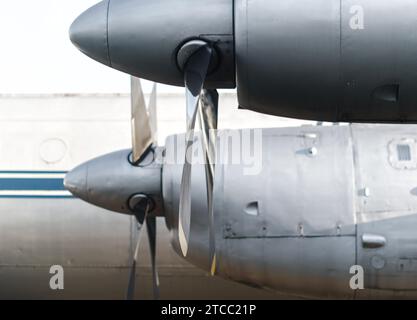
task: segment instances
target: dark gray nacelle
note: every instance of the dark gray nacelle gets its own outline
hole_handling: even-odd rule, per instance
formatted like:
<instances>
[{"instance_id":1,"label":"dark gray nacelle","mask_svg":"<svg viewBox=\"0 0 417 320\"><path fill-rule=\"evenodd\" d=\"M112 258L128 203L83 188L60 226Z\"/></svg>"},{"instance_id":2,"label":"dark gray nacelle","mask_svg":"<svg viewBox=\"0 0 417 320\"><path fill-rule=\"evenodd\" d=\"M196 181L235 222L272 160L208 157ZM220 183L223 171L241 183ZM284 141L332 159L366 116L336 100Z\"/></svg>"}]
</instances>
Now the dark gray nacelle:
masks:
<instances>
[{"instance_id":1,"label":"dark gray nacelle","mask_svg":"<svg viewBox=\"0 0 417 320\"><path fill-rule=\"evenodd\" d=\"M70 31L71 39L79 49L94 59L113 68L132 75L157 82L180 86L184 85L183 75L177 63L177 54L183 44L193 39L201 39L215 44L216 51L218 55L218 61L216 70L210 74L207 80L206 86L231 88L235 87L235 81L233 31L233 1L227 0L206 0L202 1L188 0L180 0L176 1L168 0L105 0L83 13L73 24Z\"/></svg>"},{"instance_id":2,"label":"dark gray nacelle","mask_svg":"<svg viewBox=\"0 0 417 320\"><path fill-rule=\"evenodd\" d=\"M217 88L237 87L240 106L246 109L279 116L328 121L373 122L417 122L417 21L416 16L417 2L413 0L382 0L378 1L360 0L316 0L259 0L255 1L243 0L105 0L88 10L77 19L71 28L71 39L79 49L92 58L111 67L138 77L162 83L182 86L184 82L177 55L181 47L190 40L201 39L214 44L217 57L206 83L206 87Z\"/></svg>"},{"instance_id":3,"label":"dark gray nacelle","mask_svg":"<svg viewBox=\"0 0 417 320\"><path fill-rule=\"evenodd\" d=\"M237 0L235 4L235 27L237 84L240 106L244 108L270 114L298 118L329 121L370 122L417 122L417 21L416 16L417 2L412 0L390 1L349 0L345 1L334 0L302 1L284 0L261 0L257 1Z\"/></svg>"}]
</instances>

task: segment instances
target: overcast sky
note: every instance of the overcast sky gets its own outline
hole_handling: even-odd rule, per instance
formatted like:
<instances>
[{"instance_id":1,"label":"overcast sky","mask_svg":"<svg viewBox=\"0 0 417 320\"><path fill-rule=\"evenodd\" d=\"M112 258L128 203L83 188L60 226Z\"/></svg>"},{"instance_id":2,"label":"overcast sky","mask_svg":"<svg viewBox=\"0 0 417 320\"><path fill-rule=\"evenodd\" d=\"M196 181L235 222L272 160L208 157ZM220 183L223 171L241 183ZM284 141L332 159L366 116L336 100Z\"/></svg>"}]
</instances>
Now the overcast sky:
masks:
<instances>
[{"instance_id":1,"label":"overcast sky","mask_svg":"<svg viewBox=\"0 0 417 320\"><path fill-rule=\"evenodd\" d=\"M82 54L71 44L68 35L68 29L74 19L84 10L98 2L98 0L16 0L10 1L0 0L0 94L13 94L24 93L28 94L49 93L121 93L129 91L129 79L126 75L95 62ZM184 92L181 88L161 86L158 92ZM150 91L150 83L144 83L144 91Z\"/></svg>"}]
</instances>

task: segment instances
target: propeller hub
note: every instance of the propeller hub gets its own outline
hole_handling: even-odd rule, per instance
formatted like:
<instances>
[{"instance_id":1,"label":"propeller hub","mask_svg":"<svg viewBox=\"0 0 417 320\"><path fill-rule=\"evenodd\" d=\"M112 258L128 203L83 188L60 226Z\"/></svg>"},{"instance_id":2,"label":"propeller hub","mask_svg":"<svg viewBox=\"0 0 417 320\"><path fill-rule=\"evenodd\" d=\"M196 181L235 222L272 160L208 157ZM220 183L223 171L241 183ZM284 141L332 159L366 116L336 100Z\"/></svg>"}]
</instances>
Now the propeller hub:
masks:
<instances>
[{"instance_id":1,"label":"propeller hub","mask_svg":"<svg viewBox=\"0 0 417 320\"><path fill-rule=\"evenodd\" d=\"M110 1L108 0L99 3L90 8L79 16L73 23L70 28L69 34L72 42L78 49L91 58L110 67L111 64L108 45L107 22L107 14Z\"/></svg>"},{"instance_id":2,"label":"propeller hub","mask_svg":"<svg viewBox=\"0 0 417 320\"><path fill-rule=\"evenodd\" d=\"M75 46L86 55L99 62L130 75L152 81L171 85L184 86L183 73L178 67L177 54L183 45L192 40L196 40L213 44L218 55L218 61L207 80L207 88L235 88L235 64L233 14L233 1L227 0L202 0L197 2L193 0L174 1L170 0L104 0L86 11L75 20L70 29L70 37Z\"/></svg>"},{"instance_id":3,"label":"propeller hub","mask_svg":"<svg viewBox=\"0 0 417 320\"><path fill-rule=\"evenodd\" d=\"M87 193L87 175L88 169L87 171L88 166L86 165L82 165L77 167L71 171L65 176L64 183L65 188L73 194L74 196L82 199L86 197Z\"/></svg>"},{"instance_id":4,"label":"propeller hub","mask_svg":"<svg viewBox=\"0 0 417 320\"><path fill-rule=\"evenodd\" d=\"M153 212L155 208L155 203L152 198L144 194L136 194L131 197L128 202L129 206L129 208L133 213L136 217L139 222L142 223L145 218L146 211L147 212Z\"/></svg>"},{"instance_id":5,"label":"propeller hub","mask_svg":"<svg viewBox=\"0 0 417 320\"><path fill-rule=\"evenodd\" d=\"M208 70L208 75L212 74L215 71L219 64L219 59L218 54L213 44L209 44L208 42L200 40L193 40L184 44L179 50L177 56L177 61L179 69L184 72L187 63L192 55L196 53L200 49L206 46L214 47L213 48L210 64Z\"/></svg>"},{"instance_id":6,"label":"propeller hub","mask_svg":"<svg viewBox=\"0 0 417 320\"><path fill-rule=\"evenodd\" d=\"M113 211L125 214L135 214L137 206L144 202L133 200L139 200L138 195L141 195L151 200L150 212L153 215L162 215L161 175L162 151L160 147L148 153L148 154L141 163L135 166L130 163L129 158L131 151L127 150L120 151L105 155L92 160L80 165L66 175L64 182L65 188L70 191L73 195L91 204Z\"/></svg>"}]
</instances>

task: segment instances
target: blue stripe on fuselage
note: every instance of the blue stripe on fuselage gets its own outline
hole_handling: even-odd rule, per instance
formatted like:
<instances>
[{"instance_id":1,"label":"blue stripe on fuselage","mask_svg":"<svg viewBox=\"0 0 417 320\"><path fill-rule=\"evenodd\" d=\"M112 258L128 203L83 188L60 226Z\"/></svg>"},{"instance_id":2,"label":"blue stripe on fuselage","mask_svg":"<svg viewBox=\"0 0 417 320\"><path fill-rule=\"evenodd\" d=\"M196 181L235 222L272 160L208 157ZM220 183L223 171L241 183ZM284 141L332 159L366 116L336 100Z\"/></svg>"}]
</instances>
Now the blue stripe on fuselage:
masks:
<instances>
[{"instance_id":1,"label":"blue stripe on fuselage","mask_svg":"<svg viewBox=\"0 0 417 320\"><path fill-rule=\"evenodd\" d=\"M35 178L0 178L0 190L20 191L21 190L33 190L56 191L64 191L65 189L63 183L63 179L57 179L41 178L43 179Z\"/></svg>"},{"instance_id":2,"label":"blue stripe on fuselage","mask_svg":"<svg viewBox=\"0 0 417 320\"><path fill-rule=\"evenodd\" d=\"M62 199L75 198L69 194L65 194L65 189L63 183L64 179L56 176L61 176L66 174L66 171L0 171L0 175L5 176L0 178L0 199Z\"/></svg>"}]
</instances>

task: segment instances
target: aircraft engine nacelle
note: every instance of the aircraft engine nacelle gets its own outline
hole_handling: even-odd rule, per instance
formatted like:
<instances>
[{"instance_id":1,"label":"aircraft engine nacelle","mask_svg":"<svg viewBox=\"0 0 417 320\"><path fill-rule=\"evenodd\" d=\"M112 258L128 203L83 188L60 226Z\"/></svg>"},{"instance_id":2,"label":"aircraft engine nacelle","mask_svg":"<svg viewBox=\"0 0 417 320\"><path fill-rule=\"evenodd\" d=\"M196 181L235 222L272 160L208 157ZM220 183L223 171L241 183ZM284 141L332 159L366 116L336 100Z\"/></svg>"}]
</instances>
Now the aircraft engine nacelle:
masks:
<instances>
[{"instance_id":1,"label":"aircraft engine nacelle","mask_svg":"<svg viewBox=\"0 0 417 320\"><path fill-rule=\"evenodd\" d=\"M417 2L410 0L391 1L387 0L372 1L366 0L320 0L316 1L268 0L253 1L237 0L235 4L235 30L237 83L240 107L264 113L295 118L340 122L417 122L417 61L415 57L417 53L417 22L416 18Z\"/></svg>"},{"instance_id":2,"label":"aircraft engine nacelle","mask_svg":"<svg viewBox=\"0 0 417 320\"><path fill-rule=\"evenodd\" d=\"M417 286L415 280L417 273L415 253L417 246L417 134L415 126L354 125L323 127L306 126L297 128L234 130L219 132L214 197L214 218L217 260L216 275L253 286L273 289L286 294L318 298L392 298L395 291L395 298L417 298ZM187 260L209 272L209 239L204 169L197 152L192 174L192 207L191 232ZM163 194L166 220L172 235L173 248L181 255L178 237L178 204L181 176L181 164L175 164L176 154L183 155L183 136L174 136L167 139L163 173ZM362 268L363 290L354 290L350 283L358 267Z\"/></svg>"},{"instance_id":3,"label":"aircraft engine nacelle","mask_svg":"<svg viewBox=\"0 0 417 320\"><path fill-rule=\"evenodd\" d=\"M105 0L83 13L73 24L70 31L72 41L81 51L99 62L132 75L157 82L184 86L183 63L193 52L185 44L197 39L210 43L215 49L205 87L216 88L237 88L241 108L281 116L325 121L372 122L417 122L417 37L417 20L415 15L417 4L414 0L346 0L314 0L261 0L257 1L239 0L117 0Z\"/></svg>"}]
</instances>

